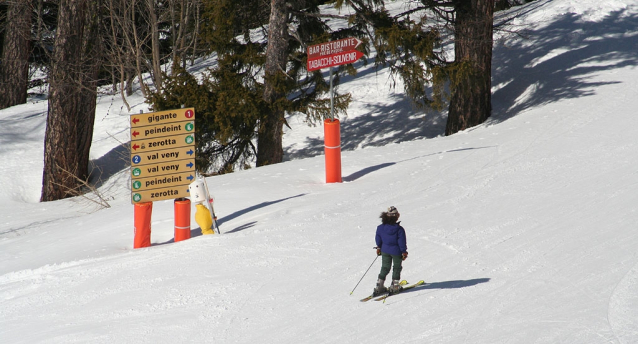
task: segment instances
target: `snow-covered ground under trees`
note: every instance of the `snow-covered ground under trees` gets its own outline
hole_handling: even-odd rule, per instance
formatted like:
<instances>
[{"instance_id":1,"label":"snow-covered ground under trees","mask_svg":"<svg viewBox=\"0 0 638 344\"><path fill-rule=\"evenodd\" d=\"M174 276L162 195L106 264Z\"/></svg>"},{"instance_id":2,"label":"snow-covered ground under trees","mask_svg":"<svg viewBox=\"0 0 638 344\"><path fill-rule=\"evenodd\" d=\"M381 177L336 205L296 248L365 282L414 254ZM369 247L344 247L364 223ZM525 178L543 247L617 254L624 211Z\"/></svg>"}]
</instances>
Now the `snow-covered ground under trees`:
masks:
<instances>
[{"instance_id":1,"label":"snow-covered ground under trees","mask_svg":"<svg viewBox=\"0 0 638 344\"><path fill-rule=\"evenodd\" d=\"M399 89L391 90L387 72L357 63L359 74L345 79L340 91L353 93L353 102L342 122L343 183L325 184L322 127L308 127L294 116L284 138L287 162L208 178L223 234L202 236L193 218L191 239L173 243L173 201L154 202L151 248L133 249L133 207L130 202L128 151L121 145L129 142L129 115L118 96L99 96L91 156L103 179L99 190L111 206L103 209L83 197L39 204L47 101L34 95L28 103L0 111L0 343L614 343L638 343L638 68L638 0L539 0L514 10L519 14L508 29L519 34L497 33L493 61L493 116L485 124L444 138L445 114L417 114ZM351 296L351 292L375 258L374 233L380 212L392 204L398 208L408 237L409 254L401 277L413 283L423 278L428 284L382 302L358 302L371 292L381 263L377 260ZM128 100L134 113L148 110L139 93Z\"/></svg>"}]
</instances>

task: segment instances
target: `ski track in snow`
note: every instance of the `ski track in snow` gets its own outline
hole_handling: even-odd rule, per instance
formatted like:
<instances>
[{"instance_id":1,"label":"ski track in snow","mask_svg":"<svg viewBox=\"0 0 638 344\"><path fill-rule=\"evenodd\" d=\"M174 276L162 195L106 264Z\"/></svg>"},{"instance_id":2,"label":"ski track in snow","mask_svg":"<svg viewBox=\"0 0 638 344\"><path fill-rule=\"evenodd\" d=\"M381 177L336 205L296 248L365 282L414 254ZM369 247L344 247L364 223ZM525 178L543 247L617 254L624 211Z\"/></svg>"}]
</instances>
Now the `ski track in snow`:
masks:
<instances>
[{"instance_id":1,"label":"ski track in snow","mask_svg":"<svg viewBox=\"0 0 638 344\"><path fill-rule=\"evenodd\" d=\"M291 115L284 137L287 162L208 178L223 235L201 236L193 217L190 240L173 243L173 202L154 202L151 248L134 250L128 167L117 158L128 153L120 145L129 141L128 114L118 96L100 95L91 158L109 177L101 187L112 207L102 210L79 198L39 204L46 102L36 97L28 104L0 110L0 274L0 338L10 343L363 343L638 343L638 235L634 234L638 215L638 118L635 114L638 1L538 0L498 16L499 20L519 12L506 28L521 35L497 32L494 53L493 116L484 124L447 137L442 136L446 114L417 114L400 91L389 87L387 71L357 62L358 75L343 77L340 91L354 95L347 117L342 118L342 184L325 184L322 127L307 127L299 116ZM363 276L374 258L374 233L380 211L391 205L397 206L408 235L409 253L402 277L413 283L423 278L428 284L380 302L357 302L371 291L379 270L379 261ZM128 99L135 113L148 110L139 92ZM405 10L405 2L387 4L391 14ZM207 59L192 70L215 64Z\"/></svg>"}]
</instances>

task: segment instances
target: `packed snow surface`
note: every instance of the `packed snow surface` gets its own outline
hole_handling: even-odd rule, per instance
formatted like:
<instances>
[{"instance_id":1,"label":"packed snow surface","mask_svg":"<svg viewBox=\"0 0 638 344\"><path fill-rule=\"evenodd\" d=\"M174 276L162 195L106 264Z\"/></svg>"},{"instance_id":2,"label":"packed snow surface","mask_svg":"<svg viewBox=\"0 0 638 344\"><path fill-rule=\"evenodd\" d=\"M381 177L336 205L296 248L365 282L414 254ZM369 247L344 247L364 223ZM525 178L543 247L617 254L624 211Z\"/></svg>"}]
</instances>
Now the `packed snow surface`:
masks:
<instances>
[{"instance_id":1,"label":"packed snow surface","mask_svg":"<svg viewBox=\"0 0 638 344\"><path fill-rule=\"evenodd\" d=\"M443 137L446 113L416 113L399 88L393 89L387 71L357 62L358 75L345 78L339 90L352 93L353 102L342 122L343 183L325 184L322 126L308 127L300 116L291 116L284 140L287 162L208 178L222 234L202 236L193 216L191 239L173 243L174 217L172 200L153 203L152 247L133 250L133 207L130 202L128 150L130 114L148 110L139 93L127 100L133 107L129 113L118 96L99 96L91 158L101 173L99 192L111 207L103 208L83 197L39 204L47 107L45 97L32 96L27 104L0 110L0 343L638 343L638 96L638 0L539 0L496 16L504 29L496 32L493 62L493 113L486 123L451 136ZM401 277L413 283L424 279L428 284L380 302L358 302L372 291L381 264L372 249L380 212L392 205L398 208L407 233L409 254Z\"/></svg>"}]
</instances>

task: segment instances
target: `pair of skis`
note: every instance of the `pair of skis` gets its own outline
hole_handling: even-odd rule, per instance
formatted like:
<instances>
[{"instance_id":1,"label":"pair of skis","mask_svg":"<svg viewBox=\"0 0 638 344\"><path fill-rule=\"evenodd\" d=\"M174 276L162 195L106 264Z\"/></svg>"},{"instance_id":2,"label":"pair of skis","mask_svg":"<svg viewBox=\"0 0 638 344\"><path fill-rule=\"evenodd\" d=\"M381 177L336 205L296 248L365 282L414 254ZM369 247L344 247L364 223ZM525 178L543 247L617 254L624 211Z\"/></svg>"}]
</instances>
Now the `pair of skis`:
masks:
<instances>
[{"instance_id":1,"label":"pair of skis","mask_svg":"<svg viewBox=\"0 0 638 344\"><path fill-rule=\"evenodd\" d=\"M366 302L372 299L374 299L374 301L385 301L389 297L393 295L396 295L406 290L408 290L425 284L426 283L422 280L416 283L410 285L406 285L407 281L404 280L400 282L400 285L404 286L399 292L393 293L387 293L380 295L371 295L365 298L360 300L362 302Z\"/></svg>"}]
</instances>

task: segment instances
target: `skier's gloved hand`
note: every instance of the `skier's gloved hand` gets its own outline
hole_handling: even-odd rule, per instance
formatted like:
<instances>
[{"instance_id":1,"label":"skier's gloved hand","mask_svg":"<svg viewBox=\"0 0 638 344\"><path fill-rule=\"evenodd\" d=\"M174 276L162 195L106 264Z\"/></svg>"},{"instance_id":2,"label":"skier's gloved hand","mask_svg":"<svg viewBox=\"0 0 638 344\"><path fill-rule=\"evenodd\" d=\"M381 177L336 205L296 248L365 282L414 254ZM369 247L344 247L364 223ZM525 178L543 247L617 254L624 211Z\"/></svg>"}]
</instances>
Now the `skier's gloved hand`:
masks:
<instances>
[{"instance_id":1,"label":"skier's gloved hand","mask_svg":"<svg viewBox=\"0 0 638 344\"><path fill-rule=\"evenodd\" d=\"M377 248L376 250L377 256L380 256L381 254L381 248Z\"/></svg>"},{"instance_id":2,"label":"skier's gloved hand","mask_svg":"<svg viewBox=\"0 0 638 344\"><path fill-rule=\"evenodd\" d=\"M402 260L405 260L408 256L408 252L404 252L403 254L402 252Z\"/></svg>"}]
</instances>

